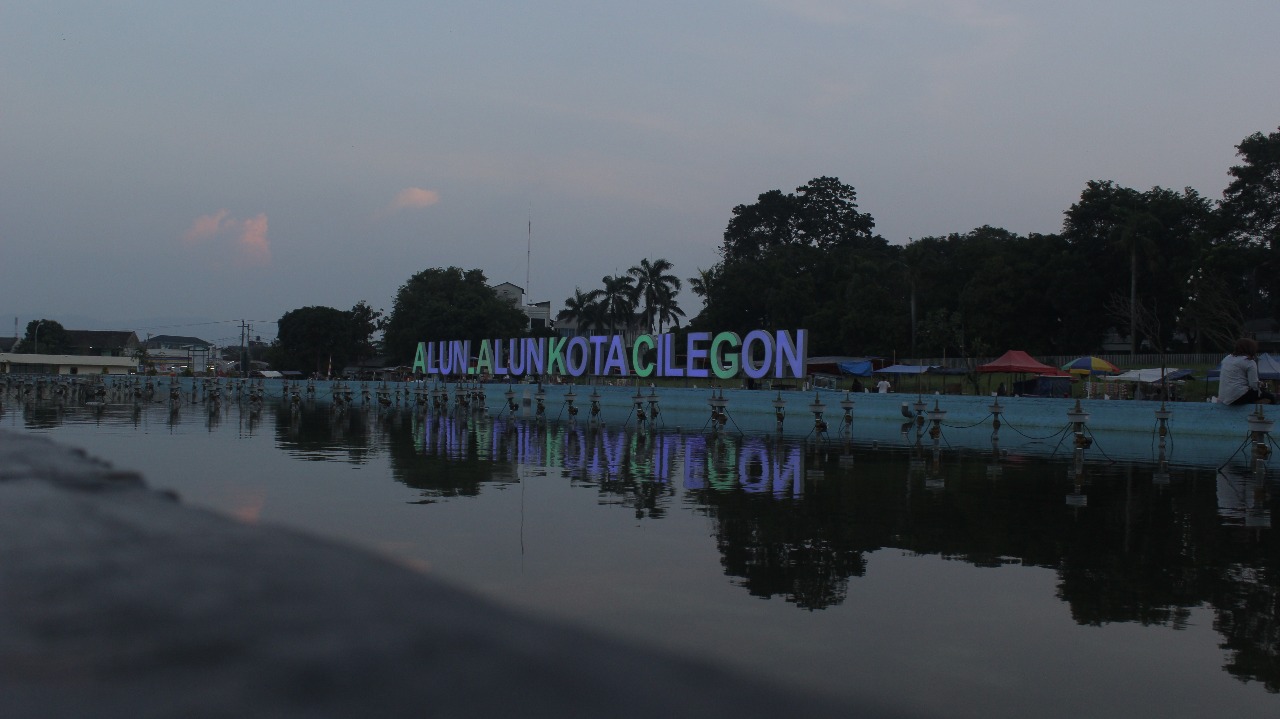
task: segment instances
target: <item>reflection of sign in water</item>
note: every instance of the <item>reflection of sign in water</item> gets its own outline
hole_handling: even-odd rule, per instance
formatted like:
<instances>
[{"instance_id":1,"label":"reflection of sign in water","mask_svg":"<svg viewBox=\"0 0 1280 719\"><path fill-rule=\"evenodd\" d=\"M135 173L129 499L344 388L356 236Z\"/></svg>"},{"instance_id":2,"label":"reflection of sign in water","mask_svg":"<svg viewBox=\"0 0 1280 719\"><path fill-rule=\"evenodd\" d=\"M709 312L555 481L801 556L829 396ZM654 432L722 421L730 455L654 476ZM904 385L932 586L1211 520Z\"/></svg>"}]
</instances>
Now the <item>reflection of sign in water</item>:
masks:
<instances>
[{"instance_id":1,"label":"reflection of sign in water","mask_svg":"<svg viewBox=\"0 0 1280 719\"><path fill-rule=\"evenodd\" d=\"M686 489L730 489L737 485L752 493L771 493L777 496L800 496L803 492L804 456L800 444L771 444L760 438L745 438L739 444L727 438L715 437L709 447L707 437L691 436L686 438L684 449L685 461L684 485Z\"/></svg>"},{"instance_id":2,"label":"reflection of sign in water","mask_svg":"<svg viewBox=\"0 0 1280 719\"><path fill-rule=\"evenodd\" d=\"M454 419L427 417L415 442L422 453L455 459L478 458L509 461L523 466L563 468L569 475L593 478L624 477L641 481L667 482L674 476L681 476L686 490L718 489L729 490L740 487L746 492L798 497L803 494L804 455L800 444L780 443L756 437L740 438L641 432L604 428L584 428L576 425L548 426L497 417L490 421L461 421Z\"/></svg>"},{"instance_id":3,"label":"reflection of sign in water","mask_svg":"<svg viewBox=\"0 0 1280 719\"><path fill-rule=\"evenodd\" d=\"M803 455L799 445L787 445L780 448L772 444L766 444L760 437L744 441L738 464L739 482L747 492L770 492L779 496L790 494L797 496L803 494Z\"/></svg>"}]
</instances>

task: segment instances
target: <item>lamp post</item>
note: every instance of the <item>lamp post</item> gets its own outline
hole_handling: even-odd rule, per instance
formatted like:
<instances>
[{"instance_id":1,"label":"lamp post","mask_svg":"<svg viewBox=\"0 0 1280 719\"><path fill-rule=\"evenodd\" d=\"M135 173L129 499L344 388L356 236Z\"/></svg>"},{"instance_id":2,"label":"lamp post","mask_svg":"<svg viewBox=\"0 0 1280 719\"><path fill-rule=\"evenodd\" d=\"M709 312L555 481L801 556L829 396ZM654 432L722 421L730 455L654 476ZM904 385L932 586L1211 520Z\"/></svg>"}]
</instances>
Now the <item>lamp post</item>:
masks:
<instances>
[{"instance_id":1,"label":"lamp post","mask_svg":"<svg viewBox=\"0 0 1280 719\"><path fill-rule=\"evenodd\" d=\"M40 326L43 324L43 320L38 320L33 331L33 354L38 354L38 334Z\"/></svg>"}]
</instances>

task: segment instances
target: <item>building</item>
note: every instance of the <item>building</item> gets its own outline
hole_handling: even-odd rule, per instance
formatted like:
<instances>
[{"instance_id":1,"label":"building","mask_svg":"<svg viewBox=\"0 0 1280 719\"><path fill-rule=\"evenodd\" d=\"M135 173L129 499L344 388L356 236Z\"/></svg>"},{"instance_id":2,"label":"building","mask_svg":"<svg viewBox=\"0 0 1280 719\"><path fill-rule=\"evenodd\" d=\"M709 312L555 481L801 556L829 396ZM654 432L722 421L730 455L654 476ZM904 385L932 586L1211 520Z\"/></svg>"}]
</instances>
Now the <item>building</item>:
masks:
<instances>
[{"instance_id":1,"label":"building","mask_svg":"<svg viewBox=\"0 0 1280 719\"><path fill-rule=\"evenodd\" d=\"M189 369L197 374L207 371L213 360L213 344L196 337L167 335L157 335L149 338L145 343L147 364L161 373Z\"/></svg>"},{"instance_id":2,"label":"building","mask_svg":"<svg viewBox=\"0 0 1280 719\"><path fill-rule=\"evenodd\" d=\"M524 289L509 282L504 282L491 287L499 297L506 300L523 311L528 319L528 328L535 330L552 328L550 301L526 304L524 302Z\"/></svg>"},{"instance_id":3,"label":"building","mask_svg":"<svg viewBox=\"0 0 1280 719\"><path fill-rule=\"evenodd\" d=\"M7 353L0 353L0 374L66 374L71 375L110 374L114 375L135 373L138 369L137 360L131 356L121 357L105 355L25 354Z\"/></svg>"}]
</instances>

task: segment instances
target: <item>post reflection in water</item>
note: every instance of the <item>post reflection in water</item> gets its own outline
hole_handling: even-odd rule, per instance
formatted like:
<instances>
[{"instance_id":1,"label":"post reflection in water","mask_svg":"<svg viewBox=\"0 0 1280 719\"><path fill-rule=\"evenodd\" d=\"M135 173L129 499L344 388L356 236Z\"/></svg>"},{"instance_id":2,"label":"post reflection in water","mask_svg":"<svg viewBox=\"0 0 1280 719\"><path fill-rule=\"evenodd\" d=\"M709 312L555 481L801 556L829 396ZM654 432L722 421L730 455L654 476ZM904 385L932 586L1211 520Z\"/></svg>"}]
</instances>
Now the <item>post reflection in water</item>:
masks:
<instances>
[{"instance_id":1,"label":"post reflection in water","mask_svg":"<svg viewBox=\"0 0 1280 719\"><path fill-rule=\"evenodd\" d=\"M359 402L337 407L302 397L257 406L232 397L175 410L162 394L153 402L88 409L46 401L9 401L0 415L0 428L46 434L146 474L152 486L175 489L191 502L264 523L283 522L379 548L406 547L411 560L529 609L558 608L589 625L627 630L641 616L646 638L662 645L695 648L734 662L795 664L792 678L837 693L852 685L915 696L906 678L899 685L876 673L881 665L926 672L941 686L963 680L914 658L940 647L967 646L979 671L1017 678L1021 701L1051 703L1072 696L1057 715L1098 715L1136 685L1155 692L1160 685L1193 687L1204 702L1250 717L1280 708L1280 550L1275 473L1240 462L1221 468L1121 464L942 449L904 422L902 444L872 448L846 437L800 440L730 433L688 433L472 412L441 413ZM1060 688L1058 656L1095 684L1083 699ZM1008 714L1012 705L971 685L973 714ZM1171 698L1148 707L1166 716L1193 715L1195 706ZM922 593L901 593L915 571L929 575ZM927 600L932 612L900 617L894 611ZM532 562L525 565L525 531L538 538ZM503 543L515 520L521 522L519 547ZM996 584L1010 592L993 605L986 588ZM1003 625L1029 618L1024 632L1007 632ZM1185 653L1184 661L1166 662L1172 644ZM999 635L999 651L976 650ZM518 552L515 568L501 553Z\"/></svg>"}]
</instances>

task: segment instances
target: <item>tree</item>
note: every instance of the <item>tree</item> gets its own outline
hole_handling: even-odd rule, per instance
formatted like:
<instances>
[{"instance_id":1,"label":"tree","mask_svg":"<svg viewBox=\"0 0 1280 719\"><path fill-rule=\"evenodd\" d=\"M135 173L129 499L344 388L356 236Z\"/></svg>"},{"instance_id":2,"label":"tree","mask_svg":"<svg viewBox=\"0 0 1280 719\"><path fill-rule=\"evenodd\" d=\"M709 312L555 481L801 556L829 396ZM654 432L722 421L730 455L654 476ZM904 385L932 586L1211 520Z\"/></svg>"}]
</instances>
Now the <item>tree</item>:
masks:
<instances>
[{"instance_id":1,"label":"tree","mask_svg":"<svg viewBox=\"0 0 1280 719\"><path fill-rule=\"evenodd\" d=\"M662 258L651 262L646 258L628 270L629 275L635 279L635 293L643 303L642 322L651 333L656 328L660 334L666 321L679 321L675 318L684 316L675 298L681 287L680 278L668 272L673 268L672 263Z\"/></svg>"},{"instance_id":2,"label":"tree","mask_svg":"<svg viewBox=\"0 0 1280 719\"><path fill-rule=\"evenodd\" d=\"M812 180L795 190L800 209L797 229L804 242L821 249L856 246L873 240L874 221L871 216L857 211L856 192L853 187L842 183L837 178L824 176Z\"/></svg>"},{"instance_id":3,"label":"tree","mask_svg":"<svg viewBox=\"0 0 1280 719\"><path fill-rule=\"evenodd\" d=\"M1105 296L1082 298L1098 316L1108 307L1124 307L1131 313L1117 324L1126 324L1132 341L1131 350L1137 350L1137 313L1145 306L1158 315L1155 322L1149 324L1165 334L1158 343L1162 348L1171 340L1178 307L1182 305L1188 276L1202 263L1210 248L1209 238L1213 217L1212 205L1190 188L1178 192L1159 187L1143 192L1119 186L1110 181L1090 181L1079 199L1065 214L1063 234L1073 249L1071 262L1078 270L1099 277L1101 288L1128 287L1128 299L1119 302L1104 291Z\"/></svg>"},{"instance_id":4,"label":"tree","mask_svg":"<svg viewBox=\"0 0 1280 719\"><path fill-rule=\"evenodd\" d=\"M635 318L635 309L637 297L636 288L633 284L633 277L626 275L604 276L602 280L604 286L601 290L600 301L603 307L603 317L608 326L610 334L616 333L618 329L626 329L633 326Z\"/></svg>"},{"instance_id":5,"label":"tree","mask_svg":"<svg viewBox=\"0 0 1280 719\"><path fill-rule=\"evenodd\" d=\"M1254 258L1245 262L1250 287L1259 289L1265 296L1265 311L1273 316L1280 313L1280 130L1269 134L1255 133L1245 138L1236 148L1243 163L1230 168L1228 172L1233 179L1224 192L1219 210L1224 227L1223 232L1239 254ZM1260 313L1264 307L1254 307L1254 313Z\"/></svg>"},{"instance_id":6,"label":"tree","mask_svg":"<svg viewBox=\"0 0 1280 719\"><path fill-rule=\"evenodd\" d=\"M818 177L787 195L776 189L759 195L755 203L734 207L720 249L721 261L691 280L691 287L705 299L705 307L693 323L700 328L732 330L740 333L756 329L808 328L811 354L890 353L907 338L906 284L900 275L890 271L902 248L891 247L883 238L872 234L874 222L870 215L857 211L855 190L832 177Z\"/></svg>"},{"instance_id":7,"label":"tree","mask_svg":"<svg viewBox=\"0 0 1280 719\"><path fill-rule=\"evenodd\" d=\"M67 333L64 327L56 321L48 319L31 320L27 325L25 334L22 340L19 352L31 354L65 354L68 350L68 343Z\"/></svg>"},{"instance_id":8,"label":"tree","mask_svg":"<svg viewBox=\"0 0 1280 719\"><path fill-rule=\"evenodd\" d=\"M575 287L573 296L566 298L564 308L557 315L557 320L574 322L579 329L587 330L600 328L604 324L603 305L600 301L602 290L595 289L585 293L579 287Z\"/></svg>"},{"instance_id":9,"label":"tree","mask_svg":"<svg viewBox=\"0 0 1280 719\"><path fill-rule=\"evenodd\" d=\"M386 323L383 310L374 310L362 299L348 312L350 320L350 336L348 340L349 346L348 351L352 359L357 362L373 356L377 352L372 335L383 330Z\"/></svg>"},{"instance_id":10,"label":"tree","mask_svg":"<svg viewBox=\"0 0 1280 719\"><path fill-rule=\"evenodd\" d=\"M774 190L759 195L755 204L735 206L725 231L721 254L726 263L741 260L759 259L769 252L783 246L802 245L824 250L874 247L884 241L873 235L874 221L870 215L857 211L856 190L833 177L818 177L796 189L795 193L787 194Z\"/></svg>"},{"instance_id":11,"label":"tree","mask_svg":"<svg viewBox=\"0 0 1280 719\"><path fill-rule=\"evenodd\" d=\"M309 306L286 312L277 323L277 339L271 356L273 365L281 369L303 369L325 375L332 374L334 368L341 370L346 364L352 348L351 339L353 333L350 313L324 306Z\"/></svg>"},{"instance_id":12,"label":"tree","mask_svg":"<svg viewBox=\"0 0 1280 719\"><path fill-rule=\"evenodd\" d=\"M690 290L697 296L705 299L708 295L710 287L715 279L715 273L713 269L703 269L699 268L696 276L688 278Z\"/></svg>"},{"instance_id":13,"label":"tree","mask_svg":"<svg viewBox=\"0 0 1280 719\"><path fill-rule=\"evenodd\" d=\"M1270 249L1280 251L1280 129L1267 135L1257 132L1247 137L1236 147L1238 156L1243 160L1243 164L1231 167L1228 172L1233 179L1225 191L1221 208L1229 221L1231 231L1240 241L1263 245Z\"/></svg>"},{"instance_id":14,"label":"tree","mask_svg":"<svg viewBox=\"0 0 1280 719\"><path fill-rule=\"evenodd\" d=\"M413 359L419 342L430 341L494 339L521 335L527 327L527 317L522 310L499 296L488 284L483 271L475 269L465 271L457 267L426 269L414 275L399 288L384 332L384 343L388 356L399 362L407 362Z\"/></svg>"}]
</instances>

